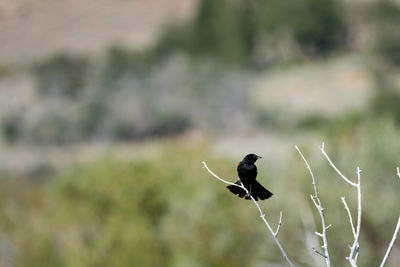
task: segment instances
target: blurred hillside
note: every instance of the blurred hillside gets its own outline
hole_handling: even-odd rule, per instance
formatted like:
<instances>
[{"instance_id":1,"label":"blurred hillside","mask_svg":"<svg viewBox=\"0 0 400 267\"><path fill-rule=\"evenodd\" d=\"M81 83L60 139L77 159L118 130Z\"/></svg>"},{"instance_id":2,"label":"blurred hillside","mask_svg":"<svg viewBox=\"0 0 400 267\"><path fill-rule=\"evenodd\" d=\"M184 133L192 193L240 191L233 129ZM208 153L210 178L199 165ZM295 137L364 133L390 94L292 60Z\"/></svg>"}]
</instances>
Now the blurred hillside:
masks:
<instances>
[{"instance_id":1,"label":"blurred hillside","mask_svg":"<svg viewBox=\"0 0 400 267\"><path fill-rule=\"evenodd\" d=\"M192 16L196 6L197 0L150 0L146 1L128 0L111 1L107 0L94 1L86 0L64 0L60 1L42 0L38 1L30 0L5 0L0 3L0 62L19 62L23 63L27 60L37 60L59 53L97 54L101 53L110 46L117 44L140 49L151 44L157 37L164 23L172 21L186 21Z\"/></svg>"},{"instance_id":2,"label":"blurred hillside","mask_svg":"<svg viewBox=\"0 0 400 267\"><path fill-rule=\"evenodd\" d=\"M340 196L345 195L352 210L356 204L354 193L337 179L316 148L324 140L330 154L342 171L352 177L358 164L362 168L364 210L360 244L360 266L378 266L393 232L399 200L395 168L400 163L400 30L400 5L399 1L269 0L196 0L42 1L17 0L0 2L0 267L11 266L283 266L281 257L249 203L235 198L200 167L204 159L216 173L231 181L235 179L237 162L248 152L264 156L258 164L260 180L274 192L274 197L261 205L275 223L280 209L285 213L280 237L290 256L300 266L321 266L320 258L309 248L319 245L313 233L320 224L308 196L311 191L311 182L305 167L293 148L296 143L303 149L315 171L328 222L334 225L328 234L334 266L344 266L351 234L346 213L340 202ZM396 243L387 266L396 266L400 259L400 246Z\"/></svg>"}]
</instances>

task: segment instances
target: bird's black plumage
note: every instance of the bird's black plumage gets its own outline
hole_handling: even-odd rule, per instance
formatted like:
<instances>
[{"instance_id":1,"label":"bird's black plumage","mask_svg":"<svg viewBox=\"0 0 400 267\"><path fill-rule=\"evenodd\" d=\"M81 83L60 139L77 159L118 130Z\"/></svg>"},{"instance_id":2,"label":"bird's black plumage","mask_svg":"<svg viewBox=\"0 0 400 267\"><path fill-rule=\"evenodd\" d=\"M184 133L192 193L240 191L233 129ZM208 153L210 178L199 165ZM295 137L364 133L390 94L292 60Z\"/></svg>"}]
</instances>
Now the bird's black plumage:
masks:
<instances>
[{"instance_id":1,"label":"bird's black plumage","mask_svg":"<svg viewBox=\"0 0 400 267\"><path fill-rule=\"evenodd\" d=\"M239 178L241 178L234 184L238 184L242 183L245 188L249 191L252 197L256 200L261 199L259 200L264 200L270 198L273 194L265 188L256 180L257 172L257 168L254 163L255 163L257 159L262 158L254 154L249 154L245 156L241 162L239 162L237 169ZM241 198L245 197L247 199L251 199L246 194L245 190L237 186L231 185L227 186L227 187L233 194L237 195Z\"/></svg>"}]
</instances>

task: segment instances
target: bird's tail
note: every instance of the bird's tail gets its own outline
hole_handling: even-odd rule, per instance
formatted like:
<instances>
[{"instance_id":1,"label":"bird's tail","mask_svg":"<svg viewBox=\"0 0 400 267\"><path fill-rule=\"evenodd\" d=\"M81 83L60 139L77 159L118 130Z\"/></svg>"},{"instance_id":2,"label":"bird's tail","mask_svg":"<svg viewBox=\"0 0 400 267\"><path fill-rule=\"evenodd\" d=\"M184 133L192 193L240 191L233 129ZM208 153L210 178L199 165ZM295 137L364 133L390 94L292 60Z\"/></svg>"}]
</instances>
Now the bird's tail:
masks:
<instances>
[{"instance_id":1,"label":"bird's tail","mask_svg":"<svg viewBox=\"0 0 400 267\"><path fill-rule=\"evenodd\" d=\"M260 200L264 200L270 198L273 194L259 183L255 180L252 184L251 194L257 201L257 196Z\"/></svg>"},{"instance_id":2,"label":"bird's tail","mask_svg":"<svg viewBox=\"0 0 400 267\"><path fill-rule=\"evenodd\" d=\"M252 182L251 189L251 194L255 200L259 200L257 199L264 200L270 198L273 194L265 188L259 183L256 180ZM246 195L246 191L238 186L230 185L226 187L234 194L237 195L241 198L245 197ZM240 181L238 181L234 183L240 186ZM245 187L249 190L250 192L250 188ZM246 197L246 199L251 199L247 197Z\"/></svg>"}]
</instances>

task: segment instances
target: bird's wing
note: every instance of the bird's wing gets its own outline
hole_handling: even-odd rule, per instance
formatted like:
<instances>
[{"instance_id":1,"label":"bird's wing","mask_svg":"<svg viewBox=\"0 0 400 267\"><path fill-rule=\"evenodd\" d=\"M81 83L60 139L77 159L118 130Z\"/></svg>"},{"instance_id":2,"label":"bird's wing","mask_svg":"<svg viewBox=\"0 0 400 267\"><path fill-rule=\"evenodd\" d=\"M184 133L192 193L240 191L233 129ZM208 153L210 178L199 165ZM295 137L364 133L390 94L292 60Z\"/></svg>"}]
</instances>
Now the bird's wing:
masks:
<instances>
[{"instance_id":1,"label":"bird's wing","mask_svg":"<svg viewBox=\"0 0 400 267\"><path fill-rule=\"evenodd\" d=\"M257 175L257 167L254 165L243 164L239 165L237 169L238 171L238 175L242 182L244 182L247 189L246 183L247 181L251 181L255 179Z\"/></svg>"},{"instance_id":2,"label":"bird's wing","mask_svg":"<svg viewBox=\"0 0 400 267\"><path fill-rule=\"evenodd\" d=\"M246 195L246 191L243 189L237 186L233 185L230 185L226 187L234 194L237 195L241 198L242 198ZM235 182L235 184L240 185L240 181L236 181L238 182Z\"/></svg>"}]
</instances>

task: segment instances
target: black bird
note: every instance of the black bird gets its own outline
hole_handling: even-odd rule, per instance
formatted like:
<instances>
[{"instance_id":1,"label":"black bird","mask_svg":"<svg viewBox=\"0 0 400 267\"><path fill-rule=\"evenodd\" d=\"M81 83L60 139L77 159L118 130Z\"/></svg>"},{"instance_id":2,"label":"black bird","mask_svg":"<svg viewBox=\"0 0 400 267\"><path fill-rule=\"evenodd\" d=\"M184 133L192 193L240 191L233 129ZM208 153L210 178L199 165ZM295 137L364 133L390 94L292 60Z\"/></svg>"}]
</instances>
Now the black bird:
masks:
<instances>
[{"instance_id":1,"label":"black bird","mask_svg":"<svg viewBox=\"0 0 400 267\"><path fill-rule=\"evenodd\" d=\"M261 199L259 200L264 200L270 198L273 194L265 188L256 180L257 172L257 168L254 164L256 160L262 158L254 154L249 154L244 157L242 161L238 163L237 171L238 171L239 180L234 183L240 185L241 182L248 191L255 200ZM251 199L250 195L246 194L245 190L237 186L230 185L226 187L234 194L237 195L241 198L245 197L245 199Z\"/></svg>"}]
</instances>

